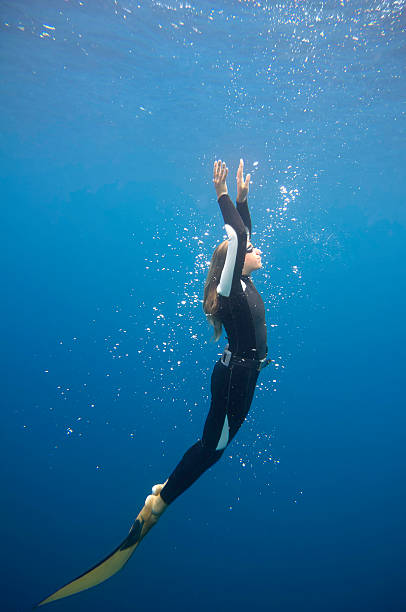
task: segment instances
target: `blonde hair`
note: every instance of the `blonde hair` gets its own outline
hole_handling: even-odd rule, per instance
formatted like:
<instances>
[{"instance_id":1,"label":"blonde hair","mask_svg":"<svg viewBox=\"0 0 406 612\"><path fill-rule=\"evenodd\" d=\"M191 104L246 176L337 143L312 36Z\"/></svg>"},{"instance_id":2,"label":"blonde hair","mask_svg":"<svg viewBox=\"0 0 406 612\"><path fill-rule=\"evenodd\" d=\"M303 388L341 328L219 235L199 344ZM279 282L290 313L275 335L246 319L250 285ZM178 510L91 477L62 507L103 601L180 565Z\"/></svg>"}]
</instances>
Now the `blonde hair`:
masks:
<instances>
[{"instance_id":1,"label":"blonde hair","mask_svg":"<svg viewBox=\"0 0 406 612\"><path fill-rule=\"evenodd\" d=\"M216 315L219 307L218 298L217 287L220 281L221 274L223 269L226 257L228 245L228 241L226 240L217 246L212 256L208 273L206 279L204 287L203 309L206 314L207 319L214 329L213 341L218 341L222 332L222 324L220 320Z\"/></svg>"}]
</instances>

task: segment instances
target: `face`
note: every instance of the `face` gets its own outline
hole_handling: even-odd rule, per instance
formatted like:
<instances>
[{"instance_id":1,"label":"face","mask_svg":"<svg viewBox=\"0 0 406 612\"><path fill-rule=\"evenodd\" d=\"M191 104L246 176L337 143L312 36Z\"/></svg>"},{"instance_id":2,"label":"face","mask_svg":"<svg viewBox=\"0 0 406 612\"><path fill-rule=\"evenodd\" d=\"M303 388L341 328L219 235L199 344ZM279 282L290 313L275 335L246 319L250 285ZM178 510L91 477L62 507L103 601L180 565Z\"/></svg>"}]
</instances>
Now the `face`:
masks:
<instances>
[{"instance_id":1,"label":"face","mask_svg":"<svg viewBox=\"0 0 406 612\"><path fill-rule=\"evenodd\" d=\"M249 240L247 243L247 252L245 256L243 271L243 274L248 275L255 270L262 268L261 253L262 253L258 248L254 248L251 242Z\"/></svg>"}]
</instances>

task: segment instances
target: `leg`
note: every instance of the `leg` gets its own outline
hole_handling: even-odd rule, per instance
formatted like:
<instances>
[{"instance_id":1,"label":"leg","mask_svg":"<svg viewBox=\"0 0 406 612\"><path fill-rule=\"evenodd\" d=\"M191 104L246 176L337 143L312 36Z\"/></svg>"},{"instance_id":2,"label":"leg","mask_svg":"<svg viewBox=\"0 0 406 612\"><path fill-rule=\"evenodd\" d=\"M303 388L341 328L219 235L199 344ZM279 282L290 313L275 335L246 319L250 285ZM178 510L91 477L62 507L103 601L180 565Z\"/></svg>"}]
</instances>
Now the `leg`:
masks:
<instances>
[{"instance_id":1,"label":"leg","mask_svg":"<svg viewBox=\"0 0 406 612\"><path fill-rule=\"evenodd\" d=\"M231 381L228 400L228 406L227 410L229 425L229 442L233 439L246 418L250 408L254 394L258 377L258 373L256 370L248 369L243 366L234 366Z\"/></svg>"},{"instance_id":2,"label":"leg","mask_svg":"<svg viewBox=\"0 0 406 612\"><path fill-rule=\"evenodd\" d=\"M210 410L205 423L203 436L202 440L198 440L185 454L168 479L167 483L162 491L161 496L166 504L170 504L199 478L201 474L214 464L222 455L223 449L216 449L220 438L226 414L226 390L230 371L217 361L214 368L211 379L211 392L212 396Z\"/></svg>"},{"instance_id":3,"label":"leg","mask_svg":"<svg viewBox=\"0 0 406 612\"><path fill-rule=\"evenodd\" d=\"M258 374L254 371L240 366L228 368L218 361L214 368L211 381L211 389L212 397L210 410L205 425L202 439L195 443L185 454L169 478L161 493L161 498L165 504L170 504L220 458L229 441L234 437L245 418L249 410L253 395Z\"/></svg>"}]
</instances>

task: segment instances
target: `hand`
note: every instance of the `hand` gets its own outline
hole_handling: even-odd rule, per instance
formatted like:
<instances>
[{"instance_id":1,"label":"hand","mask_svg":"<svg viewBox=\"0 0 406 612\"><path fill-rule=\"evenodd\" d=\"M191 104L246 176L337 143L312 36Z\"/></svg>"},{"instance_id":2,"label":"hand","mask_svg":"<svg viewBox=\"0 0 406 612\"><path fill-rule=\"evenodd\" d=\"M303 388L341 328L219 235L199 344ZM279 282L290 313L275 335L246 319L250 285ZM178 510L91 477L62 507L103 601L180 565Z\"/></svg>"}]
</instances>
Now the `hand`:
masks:
<instances>
[{"instance_id":1,"label":"hand","mask_svg":"<svg viewBox=\"0 0 406 612\"><path fill-rule=\"evenodd\" d=\"M223 195L228 193L227 185L226 182L226 178L228 173L228 169L225 163L220 160L214 162L213 181L218 199Z\"/></svg>"},{"instance_id":2,"label":"hand","mask_svg":"<svg viewBox=\"0 0 406 612\"><path fill-rule=\"evenodd\" d=\"M237 202L244 202L246 199L248 194L251 175L247 173L245 181L243 175L244 163L242 159L240 159L240 163L237 172Z\"/></svg>"}]
</instances>

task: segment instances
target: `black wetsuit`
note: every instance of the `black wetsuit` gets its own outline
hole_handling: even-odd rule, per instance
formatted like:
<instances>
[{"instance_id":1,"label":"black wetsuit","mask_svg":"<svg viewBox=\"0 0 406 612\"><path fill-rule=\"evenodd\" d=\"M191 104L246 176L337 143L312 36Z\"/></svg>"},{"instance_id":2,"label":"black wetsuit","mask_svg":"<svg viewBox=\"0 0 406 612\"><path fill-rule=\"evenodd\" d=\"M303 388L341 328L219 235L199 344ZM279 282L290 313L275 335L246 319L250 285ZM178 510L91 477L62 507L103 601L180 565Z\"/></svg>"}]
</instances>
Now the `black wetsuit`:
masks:
<instances>
[{"instance_id":1,"label":"black wetsuit","mask_svg":"<svg viewBox=\"0 0 406 612\"><path fill-rule=\"evenodd\" d=\"M217 362L214 367L211 379L211 407L205 423L202 439L197 441L185 454L169 478L167 483L160 493L165 503L170 504L194 482L199 476L219 459L227 445L235 435L248 414L254 393L259 371L255 365L266 357L267 348L264 304L250 277L242 275L248 237L251 233L251 221L247 202L237 203L236 209L227 194L219 197L219 203L229 240L226 259L218 287L219 309L216 314L224 325L233 359L225 366L224 359Z\"/></svg>"}]
</instances>

